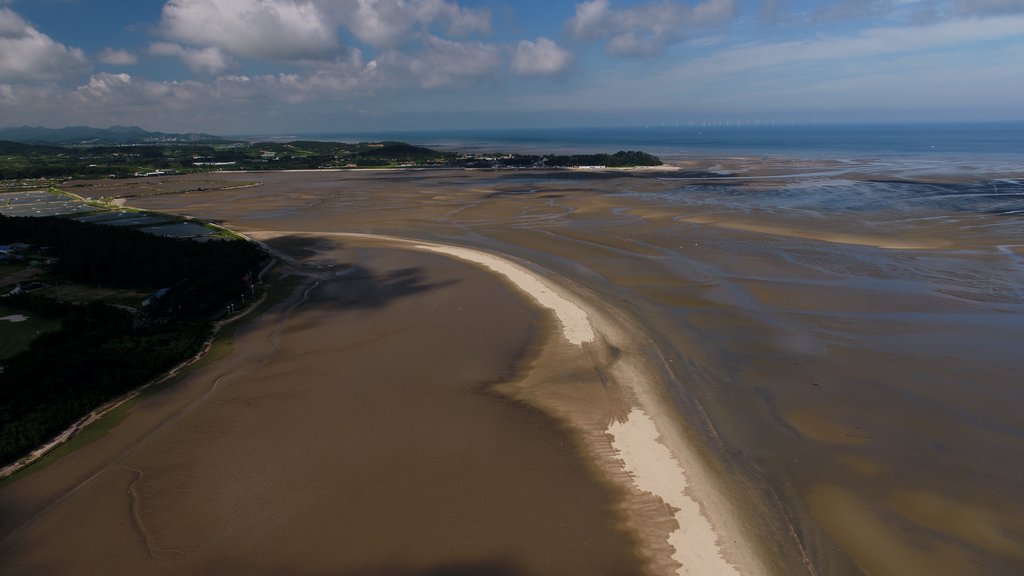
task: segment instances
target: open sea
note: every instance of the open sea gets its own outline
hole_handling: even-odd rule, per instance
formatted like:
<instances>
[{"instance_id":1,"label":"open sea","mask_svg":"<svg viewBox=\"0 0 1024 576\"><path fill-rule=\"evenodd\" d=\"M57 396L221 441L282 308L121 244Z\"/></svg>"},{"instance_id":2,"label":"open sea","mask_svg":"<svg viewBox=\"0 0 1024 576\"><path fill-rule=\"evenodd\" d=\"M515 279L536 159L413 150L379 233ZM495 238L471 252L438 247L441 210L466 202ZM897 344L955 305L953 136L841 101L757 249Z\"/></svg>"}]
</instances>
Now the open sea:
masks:
<instances>
[{"instance_id":1,"label":"open sea","mask_svg":"<svg viewBox=\"0 0 1024 576\"><path fill-rule=\"evenodd\" d=\"M669 159L690 155L747 155L833 159L896 156L923 161L956 158L983 160L1008 165L1024 161L1024 122L902 124L726 125L721 124L637 127L523 129L367 132L304 134L295 138L343 141L365 141L398 140L429 147L475 151L535 153L589 153L639 149Z\"/></svg>"}]
</instances>

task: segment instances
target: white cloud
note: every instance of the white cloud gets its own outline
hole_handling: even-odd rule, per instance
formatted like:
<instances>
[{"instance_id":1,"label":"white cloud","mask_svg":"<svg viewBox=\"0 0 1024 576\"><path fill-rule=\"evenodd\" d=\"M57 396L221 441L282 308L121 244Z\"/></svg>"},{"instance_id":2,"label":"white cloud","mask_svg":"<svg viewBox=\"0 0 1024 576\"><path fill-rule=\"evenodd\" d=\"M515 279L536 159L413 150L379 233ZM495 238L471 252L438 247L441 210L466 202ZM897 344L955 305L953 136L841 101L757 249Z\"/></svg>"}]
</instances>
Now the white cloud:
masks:
<instances>
[{"instance_id":1,"label":"white cloud","mask_svg":"<svg viewBox=\"0 0 1024 576\"><path fill-rule=\"evenodd\" d=\"M223 72L235 64L216 46L203 48L189 49L177 44L166 42L157 42L150 45L150 53L156 55L178 57L194 72L201 73L218 74Z\"/></svg>"},{"instance_id":2,"label":"white cloud","mask_svg":"<svg viewBox=\"0 0 1024 576\"><path fill-rule=\"evenodd\" d=\"M378 49L395 49L406 45L420 33L430 33L435 26L450 37L490 33L490 13L484 9L468 9L448 0L169 0L163 9L161 31L171 41L197 47L216 47L233 57L300 62L330 60L343 52L338 33L342 26L360 41Z\"/></svg>"},{"instance_id":3,"label":"white cloud","mask_svg":"<svg viewBox=\"0 0 1024 576\"><path fill-rule=\"evenodd\" d=\"M420 39L424 49L414 55L395 50L385 52L367 65L373 66L375 79L382 84L403 85L414 82L422 88L431 89L464 84L476 79L498 73L502 66L502 51L498 46L477 42L458 42L424 34Z\"/></svg>"},{"instance_id":4,"label":"white cloud","mask_svg":"<svg viewBox=\"0 0 1024 576\"><path fill-rule=\"evenodd\" d=\"M18 82L51 81L84 71L88 67L88 62L83 51L77 48L70 48L41 33L20 16L8 8L0 7L0 82Z\"/></svg>"},{"instance_id":5,"label":"white cloud","mask_svg":"<svg viewBox=\"0 0 1024 576\"><path fill-rule=\"evenodd\" d=\"M395 47L406 41L409 30L415 25L415 16L410 11L402 9L398 2L386 0L382 2L360 0L355 2L346 2L339 4L337 13L341 20L345 22L349 31L360 40L375 47Z\"/></svg>"},{"instance_id":6,"label":"white cloud","mask_svg":"<svg viewBox=\"0 0 1024 576\"><path fill-rule=\"evenodd\" d=\"M98 59L101 63L109 65L126 66L137 64L137 57L132 53L125 50L120 50L108 48L99 53Z\"/></svg>"},{"instance_id":7,"label":"white cloud","mask_svg":"<svg viewBox=\"0 0 1024 576\"><path fill-rule=\"evenodd\" d=\"M87 114L97 111L108 111L120 110L127 112L134 110L153 110L159 108L182 109L201 92L201 84L193 82L154 82L143 79L136 79L128 74L97 73L91 76L88 83L80 86L66 96L67 101Z\"/></svg>"},{"instance_id":8,"label":"white cloud","mask_svg":"<svg viewBox=\"0 0 1024 576\"><path fill-rule=\"evenodd\" d=\"M732 18L736 12L736 0L708 0L692 6L673 0L644 4L622 9L612 9L608 0L590 0L576 5L576 13L567 23L568 30L577 40L603 40L608 54L623 56L642 56L660 53L666 46L680 41L693 31L722 24Z\"/></svg>"},{"instance_id":9,"label":"white cloud","mask_svg":"<svg viewBox=\"0 0 1024 576\"><path fill-rule=\"evenodd\" d=\"M427 4L437 4L436 17L447 23L447 34L459 36L476 33L483 34L490 34L491 30L490 13L485 9L468 10L451 3L436 0Z\"/></svg>"},{"instance_id":10,"label":"white cloud","mask_svg":"<svg viewBox=\"0 0 1024 576\"><path fill-rule=\"evenodd\" d=\"M161 29L168 38L199 47L212 47L237 57L289 61L330 58L339 48L336 29L315 2L300 0L170 0L163 8Z\"/></svg>"},{"instance_id":11,"label":"white cloud","mask_svg":"<svg viewBox=\"0 0 1024 576\"><path fill-rule=\"evenodd\" d=\"M515 72L522 75L551 75L563 72L569 67L573 59L571 53L548 38L540 37L535 41L523 40L518 43L513 54L511 65Z\"/></svg>"},{"instance_id":12,"label":"white cloud","mask_svg":"<svg viewBox=\"0 0 1024 576\"><path fill-rule=\"evenodd\" d=\"M330 98L364 96L379 90L390 88L411 80L404 72L385 73L377 61L364 62L360 50L352 50L346 58L339 58L306 74L280 74L272 79L273 87L266 87L268 93L275 93L285 101L294 103L324 97Z\"/></svg>"},{"instance_id":13,"label":"white cloud","mask_svg":"<svg viewBox=\"0 0 1024 576\"><path fill-rule=\"evenodd\" d=\"M475 33L486 34L490 32L490 13L482 9L475 10L463 8L456 3L439 0L320 0L323 10L332 15L338 24L343 25L358 39L376 48L396 48L405 44L419 31L427 31L436 23L442 24L446 34L454 36L463 36Z\"/></svg>"},{"instance_id":14,"label":"white cloud","mask_svg":"<svg viewBox=\"0 0 1024 576\"><path fill-rule=\"evenodd\" d=\"M91 77L88 84L79 87L75 92L84 98L98 98L102 99L107 98L113 94L124 91L124 89L132 86L132 77L128 74L123 73L119 74L101 73Z\"/></svg>"},{"instance_id":15,"label":"white cloud","mask_svg":"<svg viewBox=\"0 0 1024 576\"><path fill-rule=\"evenodd\" d=\"M577 5L574 17L568 21L567 26L572 34L578 39L597 39L609 33L607 23L609 12L608 0L590 0Z\"/></svg>"}]
</instances>

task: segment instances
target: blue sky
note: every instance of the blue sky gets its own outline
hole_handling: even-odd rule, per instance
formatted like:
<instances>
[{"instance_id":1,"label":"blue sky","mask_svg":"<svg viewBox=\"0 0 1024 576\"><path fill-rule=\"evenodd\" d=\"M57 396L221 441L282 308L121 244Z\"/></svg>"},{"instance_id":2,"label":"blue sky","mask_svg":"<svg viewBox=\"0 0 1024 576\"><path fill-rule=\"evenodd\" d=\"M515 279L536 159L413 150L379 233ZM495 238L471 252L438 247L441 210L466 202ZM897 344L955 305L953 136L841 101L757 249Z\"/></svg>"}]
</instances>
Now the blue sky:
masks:
<instances>
[{"instance_id":1,"label":"blue sky","mask_svg":"<svg viewBox=\"0 0 1024 576\"><path fill-rule=\"evenodd\" d=\"M584 2L471 0L0 0L0 126L136 124L151 130L249 134L393 130L672 124L706 120L851 122L878 121L1024 120L1024 0L588 0Z\"/></svg>"}]
</instances>

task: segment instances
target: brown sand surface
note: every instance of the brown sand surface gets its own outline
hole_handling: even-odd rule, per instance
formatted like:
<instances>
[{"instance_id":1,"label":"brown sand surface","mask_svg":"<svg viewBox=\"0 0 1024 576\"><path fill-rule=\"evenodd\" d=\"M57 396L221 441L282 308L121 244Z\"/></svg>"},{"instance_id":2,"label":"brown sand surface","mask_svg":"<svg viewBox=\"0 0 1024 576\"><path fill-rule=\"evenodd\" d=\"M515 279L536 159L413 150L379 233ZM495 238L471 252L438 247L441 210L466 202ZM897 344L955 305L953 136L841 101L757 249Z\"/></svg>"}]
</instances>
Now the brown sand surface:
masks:
<instances>
[{"instance_id":1,"label":"brown sand surface","mask_svg":"<svg viewBox=\"0 0 1024 576\"><path fill-rule=\"evenodd\" d=\"M631 574L641 572L633 538L620 527L623 521L613 506L615 491L589 471L568 434L550 416L491 391L489 386L510 378L543 336L536 313L492 275L449 258L384 248L342 248L324 254L321 241L316 265L351 264L355 267L321 268L319 285L239 329L233 354L133 407L129 418L100 441L0 490L0 572L7 574L118 573L151 574ZM300 240L277 244L301 253L311 243Z\"/></svg>"},{"instance_id":2,"label":"brown sand surface","mask_svg":"<svg viewBox=\"0 0 1024 576\"><path fill-rule=\"evenodd\" d=\"M154 180L130 189L131 205L209 218L241 231L365 232L475 247L538 265L642 336L620 350L604 344L589 366L575 357L560 374L557 359L539 372L541 378L499 387L572 425L577 447L595 463L615 453L603 454L600 416L623 419L623 403L636 399L615 393L617 358L644 358L664 387L659 390L678 415L677 430L700 455L716 485L740 511L743 526L727 525L724 534L742 537L743 528L760 545L773 574L1024 574L1024 421L1021 420L1019 343L1024 340L1020 218L927 202L885 207L806 206L772 195L815 174L841 174L846 167L833 163L760 162L743 158L699 162L689 168L721 170L744 175L742 180L681 179L658 175L466 171L224 174ZM662 553L644 549L673 528L655 523L654 513L638 524L631 495L610 498L643 555ZM613 387L593 389L580 375L597 365ZM844 178L883 185L896 176L855 171ZM91 193L118 196L119 181L96 184ZM936 186L969 184L964 178L933 179ZM716 518L715 498L703 497L704 510ZM217 190L165 193L193 189L192 180ZM533 350L542 365L551 346Z\"/></svg>"}]
</instances>

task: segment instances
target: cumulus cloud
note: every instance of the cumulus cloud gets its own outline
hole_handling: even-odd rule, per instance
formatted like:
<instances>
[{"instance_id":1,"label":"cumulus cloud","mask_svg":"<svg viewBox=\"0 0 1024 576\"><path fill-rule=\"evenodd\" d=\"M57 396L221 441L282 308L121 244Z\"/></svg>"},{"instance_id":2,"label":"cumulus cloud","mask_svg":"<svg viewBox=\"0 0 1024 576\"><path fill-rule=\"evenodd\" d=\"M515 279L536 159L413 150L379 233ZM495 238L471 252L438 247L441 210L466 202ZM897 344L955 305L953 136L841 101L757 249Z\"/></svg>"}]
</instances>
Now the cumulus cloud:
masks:
<instances>
[{"instance_id":1,"label":"cumulus cloud","mask_svg":"<svg viewBox=\"0 0 1024 576\"><path fill-rule=\"evenodd\" d=\"M150 45L150 53L155 55L177 57L193 72L201 73L218 74L223 72L234 65L233 61L229 58L217 47L211 47L192 49L176 44L167 42L158 42Z\"/></svg>"},{"instance_id":2,"label":"cumulus cloud","mask_svg":"<svg viewBox=\"0 0 1024 576\"><path fill-rule=\"evenodd\" d=\"M91 77L88 83L78 88L76 92L84 98L105 98L115 93L122 92L124 89L132 86L132 80L131 75L122 73L120 74L101 73Z\"/></svg>"},{"instance_id":3,"label":"cumulus cloud","mask_svg":"<svg viewBox=\"0 0 1024 576\"><path fill-rule=\"evenodd\" d=\"M223 76L209 82L187 81L153 81L124 74L99 73L92 75L88 81L62 97L67 103L83 113L101 116L112 114L138 118L152 115L158 111L163 115L172 110L193 114L200 111L237 109L242 104L250 104L261 99L268 100L277 97L276 79L272 76L253 78L243 76ZM182 120L188 116L179 116Z\"/></svg>"},{"instance_id":4,"label":"cumulus cloud","mask_svg":"<svg viewBox=\"0 0 1024 576\"><path fill-rule=\"evenodd\" d=\"M406 75L413 79L423 88L436 88L464 83L499 71L503 63L501 50L498 46L477 42L465 42L453 41L425 34L421 39L423 50L415 54L408 54L397 51L389 51L380 56L372 64L379 69L378 75L389 76L396 73Z\"/></svg>"},{"instance_id":5,"label":"cumulus cloud","mask_svg":"<svg viewBox=\"0 0 1024 576\"><path fill-rule=\"evenodd\" d=\"M443 0L321 0L323 9L334 17L337 23L346 27L356 38L376 48L396 48L406 43L419 31L427 31L435 24L440 24L446 34L453 36L464 36L476 33L487 34L491 31L489 11L482 9L475 10L464 8L455 3Z\"/></svg>"},{"instance_id":6,"label":"cumulus cloud","mask_svg":"<svg viewBox=\"0 0 1024 576\"><path fill-rule=\"evenodd\" d=\"M166 38L177 43L197 47L216 47L225 53L238 58L253 58L278 61L314 61L331 60L343 51L338 31L344 27L359 41L378 49L395 49L407 44L420 33L431 33L435 28L452 37L490 33L490 13L484 9L469 9L447 0L169 0L163 10L160 28Z\"/></svg>"},{"instance_id":7,"label":"cumulus cloud","mask_svg":"<svg viewBox=\"0 0 1024 576\"><path fill-rule=\"evenodd\" d=\"M322 97L329 97L367 95L378 90L387 89L412 80L403 72L395 71L387 74L376 60L364 63L360 50L352 50L347 57L341 58L303 74L280 74L272 78L262 78L267 93L275 93L285 101L294 103Z\"/></svg>"},{"instance_id":8,"label":"cumulus cloud","mask_svg":"<svg viewBox=\"0 0 1024 576\"><path fill-rule=\"evenodd\" d=\"M88 117L90 123L105 125L121 123L131 123L145 125L162 122L177 126L189 126L201 115L206 114L212 109L230 111L235 102L215 102L209 98L210 92L208 85L196 81L160 82L134 77L128 74L97 73L91 76L88 82L71 91L48 94L50 114L46 123L62 122L67 125ZM62 110L54 115L54 110Z\"/></svg>"},{"instance_id":9,"label":"cumulus cloud","mask_svg":"<svg viewBox=\"0 0 1024 576\"><path fill-rule=\"evenodd\" d=\"M65 96L68 103L85 111L118 109L129 110L135 108L152 109L156 106L167 107L180 107L182 94L173 94L176 87L184 84L154 82L134 79L131 75L124 73L99 73L91 76L88 82ZM199 85L193 83L193 88Z\"/></svg>"},{"instance_id":10,"label":"cumulus cloud","mask_svg":"<svg viewBox=\"0 0 1024 576\"><path fill-rule=\"evenodd\" d=\"M170 0L163 8L161 30L170 39L193 46L219 49L223 53L238 57L290 61L328 58L339 49L336 28L315 2L299 0Z\"/></svg>"},{"instance_id":11,"label":"cumulus cloud","mask_svg":"<svg viewBox=\"0 0 1024 576\"><path fill-rule=\"evenodd\" d=\"M224 76L206 81L154 81L126 74L98 73L91 76L87 82L70 89L51 84L37 85L0 83L0 117L8 117L9 112L16 111L19 122L54 126L90 123L95 125L132 124L150 126L163 124L179 131L185 126L201 127L207 122L233 124L238 130L248 126L253 114L271 115L286 100L285 96L292 88L282 77L271 75L254 77L238 76Z\"/></svg>"},{"instance_id":12,"label":"cumulus cloud","mask_svg":"<svg viewBox=\"0 0 1024 576\"><path fill-rule=\"evenodd\" d=\"M137 58L133 53L123 50L108 48L99 53L98 59L101 63L109 65L126 66L137 64Z\"/></svg>"},{"instance_id":13,"label":"cumulus cloud","mask_svg":"<svg viewBox=\"0 0 1024 576\"><path fill-rule=\"evenodd\" d=\"M0 82L16 82L53 81L86 70L88 62L83 51L77 48L70 48L41 33L25 20L9 8L0 7Z\"/></svg>"},{"instance_id":14,"label":"cumulus cloud","mask_svg":"<svg viewBox=\"0 0 1024 576\"><path fill-rule=\"evenodd\" d=\"M634 6L629 8L615 9L610 6L609 0L589 0L577 5L575 15L567 23L567 28L574 37L580 40L603 40L608 53L621 56L642 56L660 53L667 45L680 41L687 33L726 22L736 13L736 0L709 0L693 5L671 0Z\"/></svg>"},{"instance_id":15,"label":"cumulus cloud","mask_svg":"<svg viewBox=\"0 0 1024 576\"><path fill-rule=\"evenodd\" d=\"M540 37L536 41L522 40L516 45L511 62L512 68L517 74L538 76L559 74L565 71L573 61L571 53L548 38Z\"/></svg>"}]
</instances>

